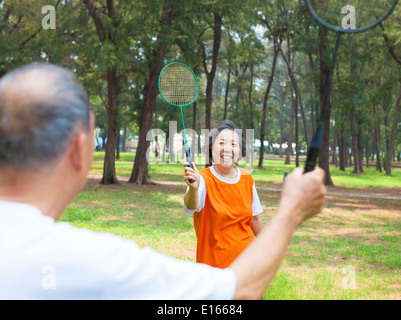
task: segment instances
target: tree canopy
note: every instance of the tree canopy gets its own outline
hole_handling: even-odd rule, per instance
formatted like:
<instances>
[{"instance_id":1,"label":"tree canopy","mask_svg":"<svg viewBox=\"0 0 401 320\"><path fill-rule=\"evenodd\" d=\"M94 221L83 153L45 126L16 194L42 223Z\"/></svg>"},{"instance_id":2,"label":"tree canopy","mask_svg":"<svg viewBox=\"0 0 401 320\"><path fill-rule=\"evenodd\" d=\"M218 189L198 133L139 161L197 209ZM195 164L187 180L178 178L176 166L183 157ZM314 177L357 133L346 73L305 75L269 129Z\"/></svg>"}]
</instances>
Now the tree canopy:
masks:
<instances>
[{"instance_id":1,"label":"tree canopy","mask_svg":"<svg viewBox=\"0 0 401 320\"><path fill-rule=\"evenodd\" d=\"M317 126L335 41L335 33L319 25L308 12L304 1L295 1L181 0L145 1L113 0L57 0L49 5L55 12L43 10L49 3L43 0L11 1L0 0L0 76L17 67L33 61L59 64L74 71L85 86L97 118L97 125L107 138L102 184L118 183L115 160L123 130L139 137L130 183L149 184L146 154L151 142L147 140L147 132L156 127L168 133L170 120L180 121L179 110L166 105L158 96L158 77L163 66L172 61L181 61L193 69L200 83L200 94L197 102L184 113L187 126L200 134L202 129L213 128L224 119L230 119L241 129L254 129L254 137L261 141L259 168L263 167L265 153L276 153L289 163L291 155L296 155L297 166L301 155L305 154ZM329 175L329 161L343 169L352 165L355 174L363 173L363 167L373 162L377 169L391 175L392 163L401 159L400 105L401 101L401 30L401 9L398 5L390 17L379 26L364 33L343 35L334 72L327 131L320 164ZM161 141L161 145L168 145L168 141Z\"/></svg>"}]
</instances>

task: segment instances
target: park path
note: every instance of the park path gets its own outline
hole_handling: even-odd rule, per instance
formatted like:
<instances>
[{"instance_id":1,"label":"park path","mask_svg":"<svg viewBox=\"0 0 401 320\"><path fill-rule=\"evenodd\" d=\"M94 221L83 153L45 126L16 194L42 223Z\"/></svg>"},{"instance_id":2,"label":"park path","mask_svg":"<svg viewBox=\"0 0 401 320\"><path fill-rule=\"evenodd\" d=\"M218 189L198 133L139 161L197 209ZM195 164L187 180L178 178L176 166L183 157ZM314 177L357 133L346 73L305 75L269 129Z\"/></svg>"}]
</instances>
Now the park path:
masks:
<instances>
[{"instance_id":1,"label":"park path","mask_svg":"<svg viewBox=\"0 0 401 320\"><path fill-rule=\"evenodd\" d=\"M327 194L329 196L334 196L352 198L380 199L387 200L401 200L401 191L399 195L379 193L371 194L373 193L364 193L358 192L344 191L332 190L328 189ZM157 180L151 179L151 181L157 185L183 186L184 188L187 184L183 181L179 181ZM264 187L258 186L257 190L277 193L281 193L281 188L268 187ZM101 180L102 175L88 175L88 179ZM117 179L122 182L128 182L129 177L118 176Z\"/></svg>"}]
</instances>

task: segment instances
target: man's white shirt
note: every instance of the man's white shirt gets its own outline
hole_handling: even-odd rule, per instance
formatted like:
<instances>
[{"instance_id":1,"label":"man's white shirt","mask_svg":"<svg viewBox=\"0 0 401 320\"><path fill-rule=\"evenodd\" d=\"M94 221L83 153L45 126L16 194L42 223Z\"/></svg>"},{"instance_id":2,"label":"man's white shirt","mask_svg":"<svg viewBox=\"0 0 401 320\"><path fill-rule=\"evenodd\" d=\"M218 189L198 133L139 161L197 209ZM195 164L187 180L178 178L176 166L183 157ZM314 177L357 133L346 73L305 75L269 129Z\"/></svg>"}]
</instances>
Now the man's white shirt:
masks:
<instances>
[{"instance_id":1,"label":"man's white shirt","mask_svg":"<svg viewBox=\"0 0 401 320\"><path fill-rule=\"evenodd\" d=\"M179 260L160 254L149 248L141 248L132 241L107 233L98 233L85 229L76 228L66 223L54 221L51 217L45 216L36 208L29 205L11 202L0 201L0 299L155 299L233 299L236 283L234 272L230 269L220 269L201 264Z\"/></svg>"}]
</instances>

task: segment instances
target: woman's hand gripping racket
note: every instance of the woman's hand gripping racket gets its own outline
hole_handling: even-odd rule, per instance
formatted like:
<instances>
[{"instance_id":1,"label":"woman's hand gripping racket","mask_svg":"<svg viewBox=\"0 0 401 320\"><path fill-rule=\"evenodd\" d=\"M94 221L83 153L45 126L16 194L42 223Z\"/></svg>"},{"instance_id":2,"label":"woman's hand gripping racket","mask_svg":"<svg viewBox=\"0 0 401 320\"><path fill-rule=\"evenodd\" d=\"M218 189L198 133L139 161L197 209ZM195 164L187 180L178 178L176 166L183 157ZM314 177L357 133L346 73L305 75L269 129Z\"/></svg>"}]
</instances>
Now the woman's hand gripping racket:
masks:
<instances>
[{"instance_id":1,"label":"woman's hand gripping racket","mask_svg":"<svg viewBox=\"0 0 401 320\"><path fill-rule=\"evenodd\" d=\"M304 172L306 173L313 170L316 166L322 145L324 130L324 121L330 100L332 78L341 37L342 34L359 33L369 30L375 27L385 20L392 12L399 0L374 0L376 1L367 0L305 0L308 10L316 21L323 26L333 31L337 32L337 37L329 77L327 82L325 95L321 113L321 118L316 132L314 136L308 153Z\"/></svg>"},{"instance_id":2,"label":"woman's hand gripping racket","mask_svg":"<svg viewBox=\"0 0 401 320\"><path fill-rule=\"evenodd\" d=\"M164 67L159 77L159 90L162 97L169 105L180 107L183 127L183 132L186 155L187 160L190 167L193 168L189 147L186 136L184 119L182 107L190 105L197 99L199 92L199 87L197 79L193 71L189 67L182 63L177 62L173 62ZM188 182L193 183L196 181L192 179Z\"/></svg>"},{"instance_id":3,"label":"woman's hand gripping racket","mask_svg":"<svg viewBox=\"0 0 401 320\"><path fill-rule=\"evenodd\" d=\"M185 169L184 177L184 181L186 182L188 186L197 190L199 188L200 182L200 176L199 171L198 171L194 162L190 165L187 161L184 165Z\"/></svg>"}]
</instances>

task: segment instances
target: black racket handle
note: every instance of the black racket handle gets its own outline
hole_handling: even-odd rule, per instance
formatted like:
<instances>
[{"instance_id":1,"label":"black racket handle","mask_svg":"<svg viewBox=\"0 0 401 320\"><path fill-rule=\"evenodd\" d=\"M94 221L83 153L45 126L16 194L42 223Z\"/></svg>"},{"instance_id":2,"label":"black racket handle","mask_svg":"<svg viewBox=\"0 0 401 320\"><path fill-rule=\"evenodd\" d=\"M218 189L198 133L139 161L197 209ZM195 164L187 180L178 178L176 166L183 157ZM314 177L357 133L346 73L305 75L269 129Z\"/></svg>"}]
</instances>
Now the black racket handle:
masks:
<instances>
[{"instance_id":1,"label":"black racket handle","mask_svg":"<svg viewBox=\"0 0 401 320\"><path fill-rule=\"evenodd\" d=\"M305 165L304 173L306 173L314 170L316 166L318 158L320 151L320 149L312 147L311 147L308 153L307 158Z\"/></svg>"},{"instance_id":2,"label":"black racket handle","mask_svg":"<svg viewBox=\"0 0 401 320\"><path fill-rule=\"evenodd\" d=\"M194 169L193 168L193 167L190 154L190 149L188 149L190 148L186 149L186 154L187 160L189 164L190 168ZM193 183L196 181L191 179L190 178L189 183Z\"/></svg>"},{"instance_id":3,"label":"black racket handle","mask_svg":"<svg viewBox=\"0 0 401 320\"><path fill-rule=\"evenodd\" d=\"M306 173L314 170L318 161L319 156L322 144L324 129L324 122L322 121L320 122L319 122L317 130L314 137L313 137L310 148L308 152L308 153L305 165L304 174Z\"/></svg>"},{"instance_id":4,"label":"black racket handle","mask_svg":"<svg viewBox=\"0 0 401 320\"><path fill-rule=\"evenodd\" d=\"M288 176L289 172L290 171L284 171L283 174L283 178L282 187L284 185L286 177Z\"/></svg>"}]
</instances>

